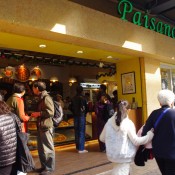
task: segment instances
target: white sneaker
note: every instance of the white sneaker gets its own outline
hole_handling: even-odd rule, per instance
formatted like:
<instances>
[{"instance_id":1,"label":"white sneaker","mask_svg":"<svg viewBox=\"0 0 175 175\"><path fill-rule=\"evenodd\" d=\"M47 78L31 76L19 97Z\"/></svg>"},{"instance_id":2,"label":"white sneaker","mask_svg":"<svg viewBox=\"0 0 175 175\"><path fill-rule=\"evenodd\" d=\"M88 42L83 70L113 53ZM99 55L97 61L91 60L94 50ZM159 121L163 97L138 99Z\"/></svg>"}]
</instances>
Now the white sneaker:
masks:
<instances>
[{"instance_id":1,"label":"white sneaker","mask_svg":"<svg viewBox=\"0 0 175 175\"><path fill-rule=\"evenodd\" d=\"M78 153L88 153L88 150L81 150L83 151L78 151Z\"/></svg>"},{"instance_id":2,"label":"white sneaker","mask_svg":"<svg viewBox=\"0 0 175 175\"><path fill-rule=\"evenodd\" d=\"M20 171L17 171L17 175L27 175L27 173L24 173Z\"/></svg>"}]
</instances>

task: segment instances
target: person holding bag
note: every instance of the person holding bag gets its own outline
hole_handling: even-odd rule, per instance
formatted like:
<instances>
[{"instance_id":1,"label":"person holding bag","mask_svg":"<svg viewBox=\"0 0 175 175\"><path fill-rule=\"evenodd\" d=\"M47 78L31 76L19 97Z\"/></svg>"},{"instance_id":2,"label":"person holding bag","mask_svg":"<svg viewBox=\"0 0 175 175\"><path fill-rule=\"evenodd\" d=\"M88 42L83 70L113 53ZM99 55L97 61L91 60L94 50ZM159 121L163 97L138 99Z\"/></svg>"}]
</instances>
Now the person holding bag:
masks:
<instances>
[{"instance_id":1,"label":"person holding bag","mask_svg":"<svg viewBox=\"0 0 175 175\"><path fill-rule=\"evenodd\" d=\"M136 133L136 129L134 123L129 119L128 114L130 110L130 106L128 102L129 101L119 101L116 106L117 111L107 122L100 136L100 140L104 142L106 145L106 154L109 161L113 162L113 169L111 174L114 175L129 175L130 169L130 163L133 162L135 154L136 154L137 146L148 143L150 141L151 141L154 135L152 128L151 130L147 132L146 136L140 137L138 137Z\"/></svg>"},{"instance_id":2,"label":"person holding bag","mask_svg":"<svg viewBox=\"0 0 175 175\"><path fill-rule=\"evenodd\" d=\"M25 93L25 88L24 84L20 83L15 83L13 87L13 94L8 98L7 103L11 108L13 113L15 113L19 118L21 122L22 130L24 132L28 131L27 130L27 122L30 118L29 116L25 114L24 102L23 97Z\"/></svg>"},{"instance_id":3,"label":"person holding bag","mask_svg":"<svg viewBox=\"0 0 175 175\"><path fill-rule=\"evenodd\" d=\"M160 91L159 92L157 97L161 107L160 108L153 111L148 118L143 128L142 135L144 136L150 128L154 127L157 121L157 124L154 130L154 137L152 141L153 153L159 168L162 174L163 175L175 175L175 110L174 108L173 110L175 97L173 92L169 90L165 89ZM163 112L164 114L161 118L159 117Z\"/></svg>"},{"instance_id":4,"label":"person holding bag","mask_svg":"<svg viewBox=\"0 0 175 175\"><path fill-rule=\"evenodd\" d=\"M45 82L39 81L35 81L32 88L35 95L39 97L38 107L37 111L32 113L31 117L37 118L37 142L39 159L41 164L41 168L36 169L35 171L39 173L41 174L39 175L48 175L52 174L55 169L55 151L53 137L53 123L52 118L54 115L54 105L53 101L51 97L46 90L46 86Z\"/></svg>"}]
</instances>

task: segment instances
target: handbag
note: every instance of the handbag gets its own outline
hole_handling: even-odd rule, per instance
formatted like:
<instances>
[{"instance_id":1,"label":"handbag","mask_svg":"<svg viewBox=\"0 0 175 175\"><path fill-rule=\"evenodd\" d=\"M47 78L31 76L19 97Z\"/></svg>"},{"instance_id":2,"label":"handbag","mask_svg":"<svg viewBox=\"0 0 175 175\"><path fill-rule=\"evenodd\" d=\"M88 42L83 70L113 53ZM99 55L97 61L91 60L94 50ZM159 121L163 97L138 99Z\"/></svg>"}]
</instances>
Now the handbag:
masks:
<instances>
[{"instance_id":1,"label":"handbag","mask_svg":"<svg viewBox=\"0 0 175 175\"><path fill-rule=\"evenodd\" d=\"M18 170L25 173L32 171L35 169L35 165L33 159L33 158L27 145L28 140L29 138L29 134L27 133L22 132L21 129L21 124L19 120L18 120L16 116L14 119L15 119L17 135L17 147L16 162L17 170Z\"/></svg>"},{"instance_id":2,"label":"handbag","mask_svg":"<svg viewBox=\"0 0 175 175\"><path fill-rule=\"evenodd\" d=\"M135 165L140 166L145 166L145 162L149 159L153 159L154 158L153 154L152 149L148 149L144 147L146 146L142 145L140 145L136 153L134 160ZM165 113L170 109L168 108L164 110L160 115L156 121L154 125L154 129L155 129Z\"/></svg>"}]
</instances>

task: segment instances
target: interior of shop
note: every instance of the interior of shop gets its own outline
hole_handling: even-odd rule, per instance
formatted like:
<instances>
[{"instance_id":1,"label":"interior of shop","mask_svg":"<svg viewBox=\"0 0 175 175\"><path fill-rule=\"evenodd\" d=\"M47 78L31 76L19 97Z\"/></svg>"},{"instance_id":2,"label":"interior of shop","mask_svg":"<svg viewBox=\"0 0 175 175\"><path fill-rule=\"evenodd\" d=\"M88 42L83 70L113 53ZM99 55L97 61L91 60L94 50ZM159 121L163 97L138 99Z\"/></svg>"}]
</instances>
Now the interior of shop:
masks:
<instances>
[{"instance_id":1,"label":"interior of shop","mask_svg":"<svg viewBox=\"0 0 175 175\"><path fill-rule=\"evenodd\" d=\"M25 84L26 89L26 93L24 97L25 105L25 110L28 115L30 115L32 111L36 111L36 105L38 101L38 97L34 96L32 92L32 83L37 80L45 81L47 88L47 90L53 98L59 94L64 104L64 109L63 107L64 114L62 122L59 124L58 128L55 128L54 139L55 145L61 145L71 143L74 141L74 137L73 118L71 111L69 109L69 105L71 98L75 95L76 91L76 87L79 83L84 89L84 94L88 94L88 99L91 103L93 109L87 114L86 121L86 140L96 139L95 122L95 117L94 113L93 106L96 102L96 96L99 88L102 83L106 84L108 93L112 98L112 92L117 89L117 81L106 81L111 77L115 76L116 72L116 64L108 62L84 59L59 55L47 54L37 52L33 52L16 50L7 50L1 49L0 52L1 65L0 66L0 91L5 93L5 101L13 92L13 84L16 82L20 82ZM36 149L36 119L31 119L28 123L28 133L30 134L30 138L28 143L31 150Z\"/></svg>"}]
</instances>

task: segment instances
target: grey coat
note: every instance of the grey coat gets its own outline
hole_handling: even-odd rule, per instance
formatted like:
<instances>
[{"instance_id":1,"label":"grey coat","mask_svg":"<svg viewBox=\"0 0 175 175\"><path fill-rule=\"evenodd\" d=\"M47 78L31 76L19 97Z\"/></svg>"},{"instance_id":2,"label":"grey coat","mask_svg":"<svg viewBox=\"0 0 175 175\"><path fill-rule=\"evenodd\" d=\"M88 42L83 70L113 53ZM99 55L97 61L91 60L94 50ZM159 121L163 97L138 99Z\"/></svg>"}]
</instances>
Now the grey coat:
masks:
<instances>
[{"instance_id":1,"label":"grey coat","mask_svg":"<svg viewBox=\"0 0 175 175\"><path fill-rule=\"evenodd\" d=\"M17 144L16 129L16 125L13 118L13 114L6 114L4 115L0 115L0 167L4 167L5 166L10 165L16 162L16 152Z\"/></svg>"}]
</instances>

